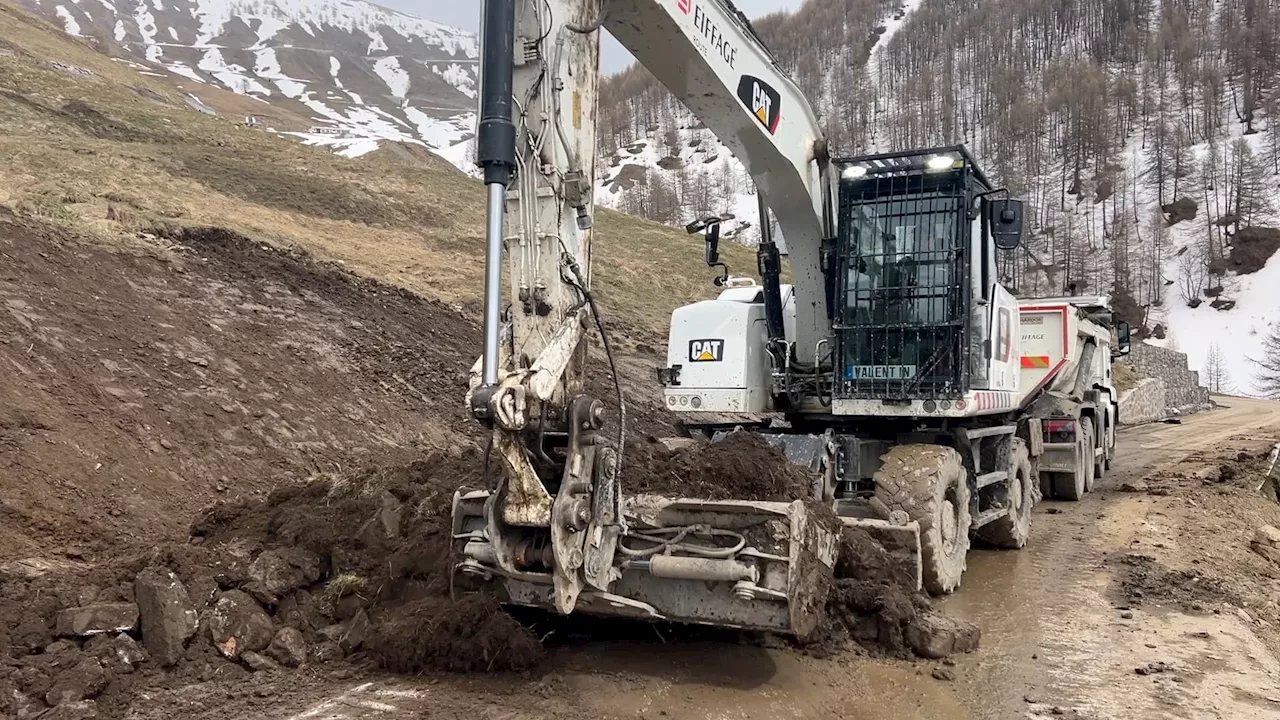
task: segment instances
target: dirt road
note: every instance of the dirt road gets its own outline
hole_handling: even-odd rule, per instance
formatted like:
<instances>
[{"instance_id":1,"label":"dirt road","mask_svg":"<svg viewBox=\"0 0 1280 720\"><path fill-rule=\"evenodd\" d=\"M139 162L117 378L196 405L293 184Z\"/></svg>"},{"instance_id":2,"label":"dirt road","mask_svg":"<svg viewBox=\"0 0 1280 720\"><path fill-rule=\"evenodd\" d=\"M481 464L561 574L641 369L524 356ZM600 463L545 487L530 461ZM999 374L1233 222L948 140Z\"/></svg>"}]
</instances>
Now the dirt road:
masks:
<instances>
[{"instance_id":1,"label":"dirt road","mask_svg":"<svg viewBox=\"0 0 1280 720\"><path fill-rule=\"evenodd\" d=\"M1243 490L1232 490L1198 470L1258 457L1280 434L1280 405L1224 398L1230 407L1186 419L1181 425L1155 425L1124 431L1118 467L1083 503L1045 503L1037 509L1033 542L1023 553L976 551L961 591L941 604L947 612L977 621L983 627L983 648L957 660L954 683L933 679L934 666L854 657L820 661L791 652L706 640L681 640L634 627L628 637L561 639L542 669L526 676L420 681L405 678L304 676L226 694L212 687L192 686L158 694L135 706L135 718L158 717L176 706L193 709L213 697L250 706L259 717L279 719L453 717L484 718L812 718L994 720L1017 718L1280 718L1280 667L1276 654L1275 610L1265 599L1280 571L1247 550L1255 524L1280 521L1280 509ZM225 716L226 706L191 717Z\"/></svg>"},{"instance_id":2,"label":"dirt road","mask_svg":"<svg viewBox=\"0 0 1280 720\"><path fill-rule=\"evenodd\" d=\"M702 635L681 637L646 625L547 636L547 660L533 672L487 676L395 677L341 664L305 670L144 676L137 690L99 698L104 717L140 720L224 718L234 714L270 720L341 718L725 718L994 719L1073 716L1092 718L1280 718L1280 608L1274 600L1280 569L1249 550L1249 539L1261 524L1280 525L1280 506L1264 502L1239 478L1280 435L1280 405L1227 398L1224 410L1124 432L1116 470L1081 503L1045 503L1037 508L1032 541L1023 552L974 552L961 591L941 603L944 610L982 625L983 648L945 668L954 681L934 679L939 666L844 655L828 661ZM46 228L0 221L0 363L11 370L0 399L0 562L40 554L70 565L110 566L138 546L182 537L197 508L213 499L258 497L277 484L376 457L414 457L473 433L458 404L476 328L456 311L230 235L194 235L166 247L107 251ZM660 426L663 412L640 385L630 388L637 431ZM54 609L83 602L77 597L33 599ZM623 358L638 378L649 354ZM0 687L9 670L0 655Z\"/></svg>"}]
</instances>

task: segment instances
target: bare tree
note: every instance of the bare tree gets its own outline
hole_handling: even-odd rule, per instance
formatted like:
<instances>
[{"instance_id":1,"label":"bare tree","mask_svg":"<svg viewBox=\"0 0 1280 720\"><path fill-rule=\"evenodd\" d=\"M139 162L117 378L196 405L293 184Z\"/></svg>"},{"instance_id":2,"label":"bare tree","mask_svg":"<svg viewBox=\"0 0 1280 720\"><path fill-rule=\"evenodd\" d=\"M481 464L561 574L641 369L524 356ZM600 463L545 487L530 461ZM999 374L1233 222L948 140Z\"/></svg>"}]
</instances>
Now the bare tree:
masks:
<instances>
[{"instance_id":1,"label":"bare tree","mask_svg":"<svg viewBox=\"0 0 1280 720\"><path fill-rule=\"evenodd\" d=\"M1216 342L1210 342L1203 368L1202 378L1210 392L1222 394L1233 392L1225 356Z\"/></svg>"},{"instance_id":2,"label":"bare tree","mask_svg":"<svg viewBox=\"0 0 1280 720\"><path fill-rule=\"evenodd\" d=\"M1256 368L1254 384L1258 392L1268 399L1280 400L1280 323L1270 328L1263 344L1263 353L1260 359L1249 358Z\"/></svg>"}]
</instances>

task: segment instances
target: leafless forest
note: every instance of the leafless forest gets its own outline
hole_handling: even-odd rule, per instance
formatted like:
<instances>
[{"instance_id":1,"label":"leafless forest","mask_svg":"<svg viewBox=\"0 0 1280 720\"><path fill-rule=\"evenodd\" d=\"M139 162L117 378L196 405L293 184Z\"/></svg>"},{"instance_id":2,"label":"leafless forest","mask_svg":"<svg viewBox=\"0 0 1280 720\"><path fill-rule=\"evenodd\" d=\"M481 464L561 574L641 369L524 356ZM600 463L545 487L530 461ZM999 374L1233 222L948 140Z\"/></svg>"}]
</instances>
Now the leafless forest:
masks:
<instances>
[{"instance_id":1,"label":"leafless forest","mask_svg":"<svg viewBox=\"0 0 1280 720\"><path fill-rule=\"evenodd\" d=\"M927 0L907 9L894 0L812 0L793 15L777 14L756 20L753 27L813 101L839 154L965 142L993 176L1029 203L1033 220L1030 241L1004 261L1005 281L1023 293L1062 292L1071 282L1081 289L1111 292L1126 314L1139 323L1163 303L1230 302L1232 277L1256 270L1274 248L1274 201L1280 181L1280 102L1280 0ZM724 210L737 194L750 192L750 181L736 164L680 162L679 149L710 141L680 104L641 67L610 78L602 89L600 151L605 159L644 139L668 155L655 166L629 168L632 184L623 197L622 209L669 223ZM897 32L885 37L897 18L906 18Z\"/></svg>"}]
</instances>

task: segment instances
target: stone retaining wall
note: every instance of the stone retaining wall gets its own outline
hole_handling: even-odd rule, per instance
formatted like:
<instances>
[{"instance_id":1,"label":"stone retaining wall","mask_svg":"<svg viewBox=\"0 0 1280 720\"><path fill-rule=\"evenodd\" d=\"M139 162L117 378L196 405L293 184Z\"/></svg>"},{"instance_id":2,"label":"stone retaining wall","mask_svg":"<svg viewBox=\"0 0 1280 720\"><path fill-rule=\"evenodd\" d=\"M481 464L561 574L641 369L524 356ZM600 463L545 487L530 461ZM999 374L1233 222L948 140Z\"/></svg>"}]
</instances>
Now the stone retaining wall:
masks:
<instances>
[{"instance_id":1,"label":"stone retaining wall","mask_svg":"<svg viewBox=\"0 0 1280 720\"><path fill-rule=\"evenodd\" d=\"M1189 370L1186 354L1140 342L1132 344L1131 354L1122 361L1136 368L1141 376L1163 380L1169 414L1186 414L1196 412L1212 407L1208 389L1200 385L1198 372Z\"/></svg>"},{"instance_id":2,"label":"stone retaining wall","mask_svg":"<svg viewBox=\"0 0 1280 720\"><path fill-rule=\"evenodd\" d=\"M1136 387L1121 394L1118 409L1120 425L1138 425L1162 420L1169 416L1166 386L1162 380L1154 378L1143 378Z\"/></svg>"}]
</instances>

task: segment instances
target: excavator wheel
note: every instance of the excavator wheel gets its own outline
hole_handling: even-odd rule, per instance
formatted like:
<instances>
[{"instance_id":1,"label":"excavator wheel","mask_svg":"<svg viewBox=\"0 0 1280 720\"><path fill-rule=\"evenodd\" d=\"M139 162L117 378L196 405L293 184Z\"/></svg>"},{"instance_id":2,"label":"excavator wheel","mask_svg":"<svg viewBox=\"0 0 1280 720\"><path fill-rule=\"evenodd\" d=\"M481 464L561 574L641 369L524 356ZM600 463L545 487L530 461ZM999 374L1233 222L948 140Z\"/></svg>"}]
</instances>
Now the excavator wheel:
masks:
<instances>
[{"instance_id":1,"label":"excavator wheel","mask_svg":"<svg viewBox=\"0 0 1280 720\"><path fill-rule=\"evenodd\" d=\"M882 457L882 467L874 474L876 506L886 513L885 519L903 515L919 523L923 588L933 595L947 594L959 587L970 545L970 527L971 521L967 473L961 455L951 447L923 444L907 444L894 447Z\"/></svg>"},{"instance_id":2,"label":"excavator wheel","mask_svg":"<svg viewBox=\"0 0 1280 720\"><path fill-rule=\"evenodd\" d=\"M1018 549L1025 546L1030 536L1031 513L1035 500L1035 484L1039 478L1032 474L1032 466L1028 448L1021 438L1013 438L1012 460L1009 470L1010 476L1008 482L1009 513L985 526L978 529L977 534L983 541L1001 548Z\"/></svg>"}]
</instances>

